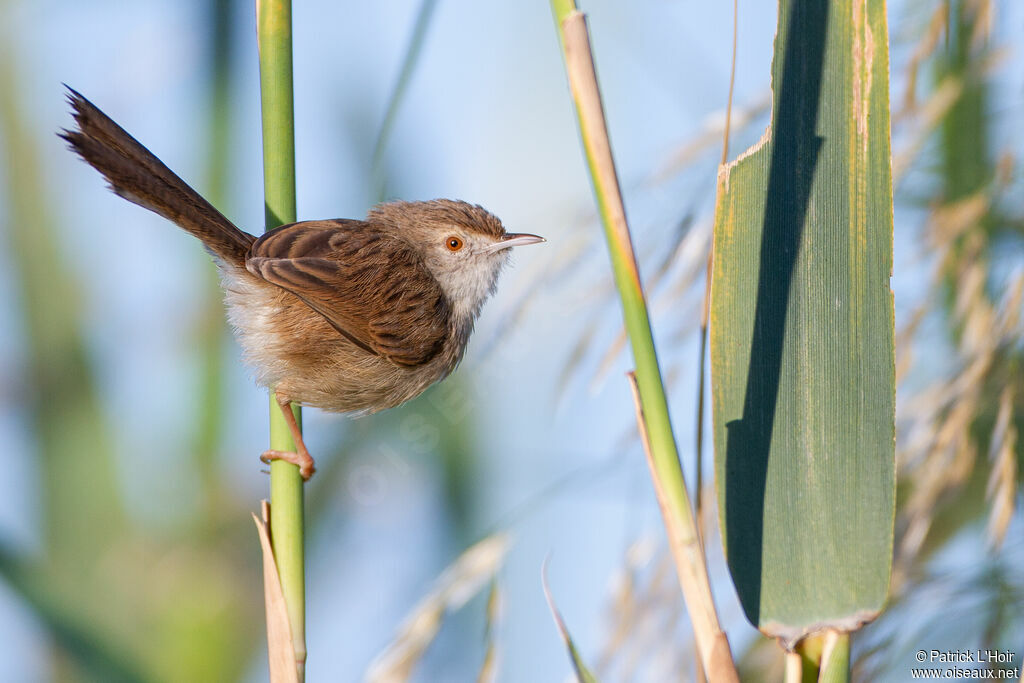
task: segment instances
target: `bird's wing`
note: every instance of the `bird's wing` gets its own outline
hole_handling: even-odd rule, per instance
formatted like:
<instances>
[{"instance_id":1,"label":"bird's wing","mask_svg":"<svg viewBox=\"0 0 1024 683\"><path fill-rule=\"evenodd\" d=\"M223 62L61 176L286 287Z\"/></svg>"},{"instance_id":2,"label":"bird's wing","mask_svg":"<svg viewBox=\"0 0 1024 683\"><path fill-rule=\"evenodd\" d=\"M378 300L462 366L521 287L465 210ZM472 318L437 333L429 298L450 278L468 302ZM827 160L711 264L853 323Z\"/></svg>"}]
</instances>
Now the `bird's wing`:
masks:
<instances>
[{"instance_id":1,"label":"bird's wing","mask_svg":"<svg viewBox=\"0 0 1024 683\"><path fill-rule=\"evenodd\" d=\"M413 367L427 363L441 351L448 331L449 307L440 286L419 257L405 242L362 221L338 220L305 222L283 226L265 234L252 245L246 264L248 271L294 294L323 317L340 333L364 350L383 357L400 366Z\"/></svg>"}]
</instances>

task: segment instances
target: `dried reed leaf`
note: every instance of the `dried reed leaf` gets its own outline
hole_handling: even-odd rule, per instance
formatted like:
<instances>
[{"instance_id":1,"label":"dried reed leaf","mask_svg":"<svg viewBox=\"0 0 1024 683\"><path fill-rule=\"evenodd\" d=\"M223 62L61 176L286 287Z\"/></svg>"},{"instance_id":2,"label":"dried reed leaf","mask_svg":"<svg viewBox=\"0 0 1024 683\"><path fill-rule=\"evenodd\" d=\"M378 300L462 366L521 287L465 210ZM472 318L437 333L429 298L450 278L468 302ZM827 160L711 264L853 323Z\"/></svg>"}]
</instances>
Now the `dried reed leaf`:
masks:
<instances>
[{"instance_id":1,"label":"dried reed leaf","mask_svg":"<svg viewBox=\"0 0 1024 683\"><path fill-rule=\"evenodd\" d=\"M502 609L502 596L497 579L493 580L488 596L486 611L485 634L486 646L484 658L477 676L477 683L492 683L498 680L498 644L496 634L497 625L500 620Z\"/></svg>"},{"instance_id":2,"label":"dried reed leaf","mask_svg":"<svg viewBox=\"0 0 1024 683\"><path fill-rule=\"evenodd\" d=\"M631 544L625 552L623 565L613 577L607 619L609 631L597 659L595 672L602 677L618 680L670 680L682 671L693 666L696 660L689 625L683 617L683 609L670 555L659 548L654 539L645 536Z\"/></svg>"},{"instance_id":3,"label":"dried reed leaf","mask_svg":"<svg viewBox=\"0 0 1024 683\"><path fill-rule=\"evenodd\" d=\"M1022 298L1024 300L1024 272L1018 272L1012 281L1001 305L1000 325L998 331L998 337L1006 339L1020 336L1020 332L1017 328L1021 321Z\"/></svg>"},{"instance_id":4,"label":"dried reed leaf","mask_svg":"<svg viewBox=\"0 0 1024 683\"><path fill-rule=\"evenodd\" d=\"M939 4L933 12L928 27L923 33L915 47L907 66L907 81L902 112L894 113L894 123L916 107L916 91L918 72L922 63L934 53L937 47L941 44L940 40L947 30L948 15L944 6Z\"/></svg>"},{"instance_id":5,"label":"dried reed leaf","mask_svg":"<svg viewBox=\"0 0 1024 683\"><path fill-rule=\"evenodd\" d=\"M264 584L264 600L266 608L268 652L271 683L299 683L298 670L286 605L273 553L269 530L270 506L265 499L261 505L262 520L253 514L253 520L256 525L262 552Z\"/></svg>"},{"instance_id":6,"label":"dried reed leaf","mask_svg":"<svg viewBox=\"0 0 1024 683\"><path fill-rule=\"evenodd\" d=\"M930 236L938 244L945 244L960 237L969 230L976 227L980 221L990 210L991 200L989 192L985 189L954 202L945 204L938 208L933 214L930 224Z\"/></svg>"},{"instance_id":7,"label":"dried reed leaf","mask_svg":"<svg viewBox=\"0 0 1024 683\"><path fill-rule=\"evenodd\" d=\"M1003 390L1000 397L998 414L991 438L989 457L993 463L986 491L986 498L991 501L991 506L987 531L993 546L997 548L1001 546L1014 511L1017 488L1016 428L1012 420L1014 401L1014 385L1007 385Z\"/></svg>"},{"instance_id":8,"label":"dried reed leaf","mask_svg":"<svg viewBox=\"0 0 1024 683\"><path fill-rule=\"evenodd\" d=\"M436 580L432 589L413 609L404 621L395 638L371 663L365 679L372 683L396 683L408 680L414 668L440 631L445 615L461 608L493 578L502 565L511 543L510 536L499 532L483 539L462 553Z\"/></svg>"},{"instance_id":9,"label":"dried reed leaf","mask_svg":"<svg viewBox=\"0 0 1024 683\"><path fill-rule=\"evenodd\" d=\"M914 112L916 120L915 133L910 143L904 145L903 149L893 155L892 172L894 184L898 184L942 119L947 115L962 93L964 85L962 79L949 76L944 79L928 99L924 106Z\"/></svg>"},{"instance_id":10,"label":"dried reed leaf","mask_svg":"<svg viewBox=\"0 0 1024 683\"><path fill-rule=\"evenodd\" d=\"M972 49L981 52L989 42L993 32L996 10L993 0L971 0L967 5L968 11L974 14L971 22L973 26L970 40Z\"/></svg>"}]
</instances>

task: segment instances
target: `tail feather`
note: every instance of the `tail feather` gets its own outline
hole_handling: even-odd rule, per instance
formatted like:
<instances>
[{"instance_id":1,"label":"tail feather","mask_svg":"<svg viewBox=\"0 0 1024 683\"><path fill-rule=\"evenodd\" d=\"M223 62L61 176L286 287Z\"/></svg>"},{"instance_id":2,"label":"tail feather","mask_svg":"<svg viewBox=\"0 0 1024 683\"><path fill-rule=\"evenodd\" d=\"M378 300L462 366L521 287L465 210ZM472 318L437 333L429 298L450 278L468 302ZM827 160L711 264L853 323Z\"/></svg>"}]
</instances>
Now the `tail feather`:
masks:
<instances>
[{"instance_id":1,"label":"tail feather","mask_svg":"<svg viewBox=\"0 0 1024 683\"><path fill-rule=\"evenodd\" d=\"M226 263L243 267L248 250L256 238L239 229L135 139L79 93L69 87L68 97L79 131L65 130L59 134L77 154L101 173L115 193L166 218L201 240L210 252Z\"/></svg>"}]
</instances>

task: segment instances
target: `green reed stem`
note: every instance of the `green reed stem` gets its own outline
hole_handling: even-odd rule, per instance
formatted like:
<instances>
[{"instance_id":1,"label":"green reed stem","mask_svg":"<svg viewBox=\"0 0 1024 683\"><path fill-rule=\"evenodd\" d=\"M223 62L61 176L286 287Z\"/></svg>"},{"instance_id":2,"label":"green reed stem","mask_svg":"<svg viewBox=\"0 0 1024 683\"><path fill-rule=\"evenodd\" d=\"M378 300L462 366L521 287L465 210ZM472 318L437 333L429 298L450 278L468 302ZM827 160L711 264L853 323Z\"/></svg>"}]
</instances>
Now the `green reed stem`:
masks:
<instances>
[{"instance_id":1,"label":"green reed stem","mask_svg":"<svg viewBox=\"0 0 1024 683\"><path fill-rule=\"evenodd\" d=\"M291 9L290 0L257 0L257 18L262 114L266 229L296 221ZM271 463L271 513L270 524L272 543L288 613L300 681L304 678L305 646L305 619L303 482L297 466L278 460ZM295 452L296 447L275 399L270 397L270 449ZM301 425L301 411L296 407L294 412Z\"/></svg>"}]
</instances>

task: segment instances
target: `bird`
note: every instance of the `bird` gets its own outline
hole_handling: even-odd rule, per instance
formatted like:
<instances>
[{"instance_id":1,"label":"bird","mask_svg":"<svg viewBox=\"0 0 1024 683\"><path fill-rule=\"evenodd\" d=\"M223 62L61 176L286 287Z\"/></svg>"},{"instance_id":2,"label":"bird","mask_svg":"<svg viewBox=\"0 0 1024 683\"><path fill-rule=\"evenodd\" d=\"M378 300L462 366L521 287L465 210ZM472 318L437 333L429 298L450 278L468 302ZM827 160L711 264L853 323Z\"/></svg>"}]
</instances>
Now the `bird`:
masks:
<instances>
[{"instance_id":1,"label":"bird","mask_svg":"<svg viewBox=\"0 0 1024 683\"><path fill-rule=\"evenodd\" d=\"M482 306L492 294L512 248L547 241L535 234L507 232L498 217L478 205L447 199L384 202L370 209L364 219L307 220L276 227L257 237L241 230L120 126L77 91L65 85L76 128L57 133L79 157L101 173L114 193L167 219L200 240L219 268L228 321L257 383L273 391L294 439L296 452L266 450L260 457L265 463L278 458L297 465L305 481L313 475L315 467L290 407L294 404L361 416L391 408L411 399L450 374L461 361ZM121 257L160 259L159 253Z\"/></svg>"}]
</instances>

